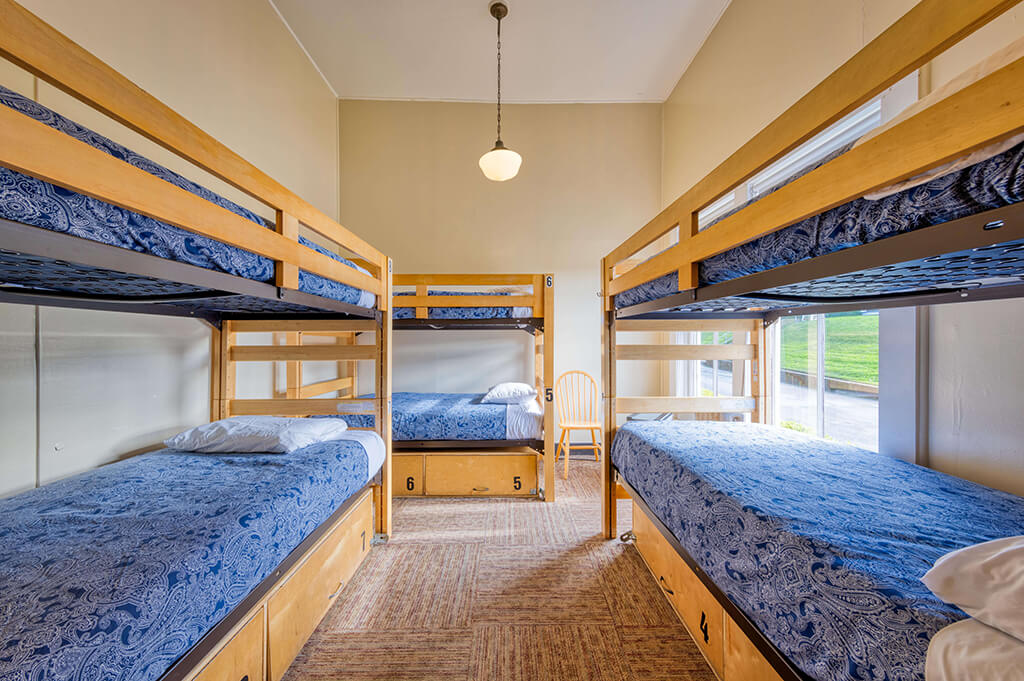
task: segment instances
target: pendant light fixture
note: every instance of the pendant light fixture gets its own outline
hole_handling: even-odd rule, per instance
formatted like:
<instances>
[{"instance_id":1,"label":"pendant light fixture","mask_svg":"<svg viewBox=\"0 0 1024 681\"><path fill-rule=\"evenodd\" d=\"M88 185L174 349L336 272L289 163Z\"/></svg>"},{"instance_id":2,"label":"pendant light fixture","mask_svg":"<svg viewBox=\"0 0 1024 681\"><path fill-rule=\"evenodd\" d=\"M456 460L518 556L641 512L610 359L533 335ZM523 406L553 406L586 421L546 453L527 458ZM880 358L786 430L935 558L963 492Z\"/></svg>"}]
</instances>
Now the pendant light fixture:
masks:
<instances>
[{"instance_id":1,"label":"pendant light fixture","mask_svg":"<svg viewBox=\"0 0 1024 681\"><path fill-rule=\"evenodd\" d=\"M500 0L495 0L489 4L489 12L497 21L497 139L493 148L479 159L479 166L487 178L494 181L505 181L515 177L519 170L522 160L521 155L505 146L501 139L501 20L508 15L508 6Z\"/></svg>"}]
</instances>

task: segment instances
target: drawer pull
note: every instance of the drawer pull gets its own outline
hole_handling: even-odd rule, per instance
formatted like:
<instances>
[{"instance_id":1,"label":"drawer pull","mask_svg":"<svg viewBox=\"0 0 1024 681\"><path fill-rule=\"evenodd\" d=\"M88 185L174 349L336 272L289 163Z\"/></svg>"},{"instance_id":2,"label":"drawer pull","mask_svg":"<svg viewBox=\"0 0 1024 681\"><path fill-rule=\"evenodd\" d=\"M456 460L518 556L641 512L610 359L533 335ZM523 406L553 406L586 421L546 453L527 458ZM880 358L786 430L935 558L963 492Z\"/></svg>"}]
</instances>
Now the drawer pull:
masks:
<instances>
[{"instance_id":1,"label":"drawer pull","mask_svg":"<svg viewBox=\"0 0 1024 681\"><path fill-rule=\"evenodd\" d=\"M344 588L344 580L340 580L337 590L328 596L328 600L332 599L339 595Z\"/></svg>"},{"instance_id":2,"label":"drawer pull","mask_svg":"<svg viewBox=\"0 0 1024 681\"><path fill-rule=\"evenodd\" d=\"M705 644L709 644L709 628L706 613L702 610L701 617L699 627L704 639Z\"/></svg>"},{"instance_id":3,"label":"drawer pull","mask_svg":"<svg viewBox=\"0 0 1024 681\"><path fill-rule=\"evenodd\" d=\"M242 676L240 680L238 681L249 681L249 675L247 674L243 676Z\"/></svg>"},{"instance_id":4,"label":"drawer pull","mask_svg":"<svg viewBox=\"0 0 1024 681\"><path fill-rule=\"evenodd\" d=\"M669 588L665 579L664 576L659 576L659 580L661 587L664 591L670 595L674 595L674 591Z\"/></svg>"},{"instance_id":5,"label":"drawer pull","mask_svg":"<svg viewBox=\"0 0 1024 681\"><path fill-rule=\"evenodd\" d=\"M473 490L475 492L485 492L489 491L489 487L474 487Z\"/></svg>"}]
</instances>

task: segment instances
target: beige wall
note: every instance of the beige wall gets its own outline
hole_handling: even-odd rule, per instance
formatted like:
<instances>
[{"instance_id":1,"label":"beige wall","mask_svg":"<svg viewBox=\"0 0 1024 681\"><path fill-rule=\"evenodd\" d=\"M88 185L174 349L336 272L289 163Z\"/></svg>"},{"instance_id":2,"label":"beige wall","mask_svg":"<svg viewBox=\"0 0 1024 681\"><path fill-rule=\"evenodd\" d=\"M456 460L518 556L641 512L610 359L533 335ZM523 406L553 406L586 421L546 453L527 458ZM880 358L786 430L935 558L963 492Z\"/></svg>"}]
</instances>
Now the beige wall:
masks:
<instances>
[{"instance_id":1,"label":"beige wall","mask_svg":"<svg viewBox=\"0 0 1024 681\"><path fill-rule=\"evenodd\" d=\"M335 98L266 0L177 0L171 3L158 0L22 0L23 4L262 169L332 216L337 214L337 110ZM194 320L7 305L0 307L0 427L6 435L0 454L0 495L16 492L151 447L173 432L207 419L209 330ZM17 90L239 201L241 196L145 140L126 131L49 86L1 62L0 84ZM267 215L266 209L243 197L241 201Z\"/></svg>"},{"instance_id":2,"label":"beige wall","mask_svg":"<svg viewBox=\"0 0 1024 681\"><path fill-rule=\"evenodd\" d=\"M600 311L598 270L600 258L659 209L660 105L518 105L503 107L504 141L525 157L519 177L501 184L485 180L476 163L494 141L494 107L486 104L359 101L340 102L341 142L341 222L374 237L374 243L394 258L395 272L554 272L556 290L556 372L580 368L600 377ZM502 378L530 379L527 352L519 365L501 360L498 351L484 353L476 343L472 362L467 360L474 336L464 337L419 334L414 340L399 336L395 353L395 389L479 390ZM448 370L424 369L420 357L461 356ZM658 380L654 369L639 380Z\"/></svg>"},{"instance_id":3,"label":"beige wall","mask_svg":"<svg viewBox=\"0 0 1024 681\"><path fill-rule=\"evenodd\" d=\"M662 205L667 205L911 7L913 0L778 0L768 3L757 0L733 0L709 39L664 105ZM930 323L931 387L928 404L920 406L929 414L929 460L935 468L1024 495L1024 452L1018 443L1024 440L1024 422L1013 416L1021 410L1019 366L1024 366L1024 355L1012 331L1024 328L1024 307L1018 300L997 303L965 304L934 308ZM935 60L932 69L932 84L937 87L983 57L1024 34L1024 8L1016 8Z\"/></svg>"}]
</instances>

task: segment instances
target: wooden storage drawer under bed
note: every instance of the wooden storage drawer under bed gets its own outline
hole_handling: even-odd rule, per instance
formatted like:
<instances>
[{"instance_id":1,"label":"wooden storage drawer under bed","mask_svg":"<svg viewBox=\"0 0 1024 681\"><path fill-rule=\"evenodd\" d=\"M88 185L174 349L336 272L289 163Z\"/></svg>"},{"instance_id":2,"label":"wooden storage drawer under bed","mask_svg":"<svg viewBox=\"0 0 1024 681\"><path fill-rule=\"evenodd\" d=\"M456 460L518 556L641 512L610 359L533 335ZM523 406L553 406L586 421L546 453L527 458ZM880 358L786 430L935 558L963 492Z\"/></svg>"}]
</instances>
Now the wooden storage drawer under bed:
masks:
<instances>
[{"instance_id":1,"label":"wooden storage drawer under bed","mask_svg":"<svg viewBox=\"0 0 1024 681\"><path fill-rule=\"evenodd\" d=\"M741 629L724 610L719 602L638 505L633 503L633 530L636 546L661 588L718 678L724 681L783 681Z\"/></svg>"},{"instance_id":2,"label":"wooden storage drawer under bed","mask_svg":"<svg viewBox=\"0 0 1024 681\"><path fill-rule=\"evenodd\" d=\"M720 604L660 532L639 506L633 504L633 531L636 537L636 547L644 558L666 596L678 614L694 640L719 678L724 678L724 651L725 641L724 624L725 614Z\"/></svg>"},{"instance_id":3,"label":"wooden storage drawer under bed","mask_svg":"<svg viewBox=\"0 0 1024 681\"><path fill-rule=\"evenodd\" d=\"M394 496L537 496L538 489L537 453L529 448L499 448L480 450L441 450L397 452L393 454Z\"/></svg>"},{"instance_id":4,"label":"wooden storage drawer under bed","mask_svg":"<svg viewBox=\"0 0 1024 681\"><path fill-rule=\"evenodd\" d=\"M265 638L264 606L260 605L226 642L199 670L194 676L189 677L191 681L260 681L264 680Z\"/></svg>"},{"instance_id":5,"label":"wooden storage drawer under bed","mask_svg":"<svg viewBox=\"0 0 1024 681\"><path fill-rule=\"evenodd\" d=\"M278 681L285 672L369 551L373 534L372 496L368 490L353 507L291 573L267 600L268 626L268 655L269 677L270 681Z\"/></svg>"},{"instance_id":6,"label":"wooden storage drawer under bed","mask_svg":"<svg viewBox=\"0 0 1024 681\"><path fill-rule=\"evenodd\" d=\"M537 453L527 448L505 448L492 450L472 451L444 451L424 453L424 492L429 496L536 496L538 487Z\"/></svg>"},{"instance_id":7,"label":"wooden storage drawer under bed","mask_svg":"<svg viewBox=\"0 0 1024 681\"><path fill-rule=\"evenodd\" d=\"M424 456L420 454L408 454L395 452L392 456L393 496L424 496Z\"/></svg>"}]
</instances>

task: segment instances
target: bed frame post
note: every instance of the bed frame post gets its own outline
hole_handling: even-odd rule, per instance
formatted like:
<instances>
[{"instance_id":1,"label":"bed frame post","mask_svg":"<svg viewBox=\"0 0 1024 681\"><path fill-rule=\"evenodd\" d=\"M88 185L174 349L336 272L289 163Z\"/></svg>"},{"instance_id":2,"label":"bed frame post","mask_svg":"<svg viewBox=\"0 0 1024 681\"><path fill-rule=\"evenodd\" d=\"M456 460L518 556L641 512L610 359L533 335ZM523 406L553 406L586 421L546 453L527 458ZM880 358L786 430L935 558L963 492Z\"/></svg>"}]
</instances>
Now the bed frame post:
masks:
<instances>
[{"instance_id":1,"label":"bed frame post","mask_svg":"<svg viewBox=\"0 0 1024 681\"><path fill-rule=\"evenodd\" d=\"M210 381L209 404L210 410L209 417L211 422L221 419L222 399L221 391L222 387L221 377L224 366L222 355L222 348L221 329L211 325L210 348Z\"/></svg>"},{"instance_id":2,"label":"bed frame post","mask_svg":"<svg viewBox=\"0 0 1024 681\"><path fill-rule=\"evenodd\" d=\"M544 336L543 351L544 367L543 371L544 395L544 499L547 502L554 502L556 497L555 484L555 448L554 389L555 378L554 355L554 311L553 274L548 273L544 275L543 298Z\"/></svg>"},{"instance_id":3,"label":"bed frame post","mask_svg":"<svg viewBox=\"0 0 1024 681\"><path fill-rule=\"evenodd\" d=\"M385 444L386 458L381 471L381 488L376 500L378 505L376 511L376 533L389 537L392 529L392 423L392 371L391 356L392 334L392 262L390 258L384 257L381 266L385 274L384 294L379 298L379 308L382 315L376 341L378 354L377 359L377 421L379 432Z\"/></svg>"},{"instance_id":4,"label":"bed frame post","mask_svg":"<svg viewBox=\"0 0 1024 681\"><path fill-rule=\"evenodd\" d=\"M750 343L754 345L756 354L755 358L751 361L751 394L755 400L755 409L751 416L751 422L767 423L770 412L768 408L768 392L766 385L768 374L766 331L764 322L759 322L756 329L751 332Z\"/></svg>"},{"instance_id":5,"label":"bed frame post","mask_svg":"<svg viewBox=\"0 0 1024 681\"><path fill-rule=\"evenodd\" d=\"M221 367L219 374L220 385L219 394L219 419L231 417L230 408L231 401L235 398L236 379L236 367L230 356L230 349L234 346L236 338L233 321L227 320L222 323L220 335L221 347L219 354L219 360Z\"/></svg>"},{"instance_id":6,"label":"bed frame post","mask_svg":"<svg viewBox=\"0 0 1024 681\"><path fill-rule=\"evenodd\" d=\"M616 387L615 372L616 368L615 353L616 336L614 311L607 293L609 273L606 260L602 258L600 277L601 284L602 372L602 392L604 412L603 454L601 462L601 504L602 534L607 539L614 539L617 528L617 515L616 484L613 473L610 456L616 427L615 394Z\"/></svg>"}]
</instances>

